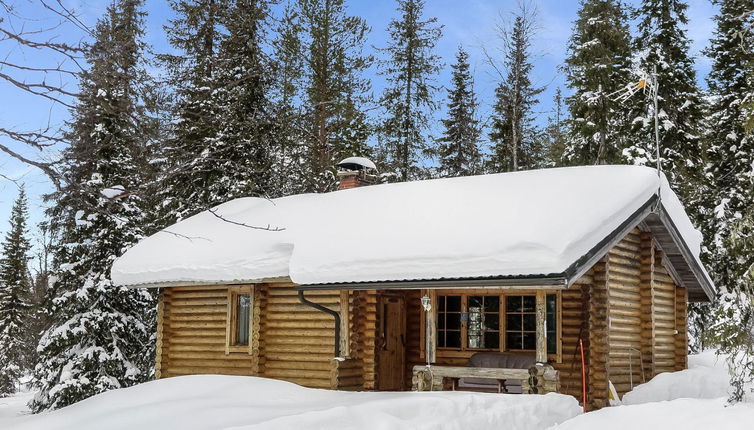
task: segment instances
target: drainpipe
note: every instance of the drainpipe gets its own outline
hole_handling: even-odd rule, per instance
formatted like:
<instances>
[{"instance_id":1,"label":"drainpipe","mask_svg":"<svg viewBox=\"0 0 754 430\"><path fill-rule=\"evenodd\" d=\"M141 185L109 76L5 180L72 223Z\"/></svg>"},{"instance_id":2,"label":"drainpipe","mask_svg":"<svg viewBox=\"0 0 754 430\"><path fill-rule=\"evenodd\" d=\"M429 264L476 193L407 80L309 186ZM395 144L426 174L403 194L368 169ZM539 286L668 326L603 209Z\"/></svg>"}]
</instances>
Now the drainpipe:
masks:
<instances>
[{"instance_id":1,"label":"drainpipe","mask_svg":"<svg viewBox=\"0 0 754 430\"><path fill-rule=\"evenodd\" d=\"M334 354L335 358L340 358L340 353L341 319L339 313L321 305L308 300L304 295L304 291L299 289L298 293L298 297L301 303L321 311L329 314L334 317L335 323L335 339Z\"/></svg>"}]
</instances>

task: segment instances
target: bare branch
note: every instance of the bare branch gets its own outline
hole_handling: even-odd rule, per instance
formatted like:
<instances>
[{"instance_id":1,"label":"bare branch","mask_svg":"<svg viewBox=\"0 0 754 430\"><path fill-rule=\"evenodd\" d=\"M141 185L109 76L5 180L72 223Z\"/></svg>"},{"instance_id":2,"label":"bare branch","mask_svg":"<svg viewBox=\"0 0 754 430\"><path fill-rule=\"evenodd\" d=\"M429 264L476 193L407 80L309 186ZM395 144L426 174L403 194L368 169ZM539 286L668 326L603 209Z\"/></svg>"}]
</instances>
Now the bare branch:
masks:
<instances>
[{"instance_id":1,"label":"bare branch","mask_svg":"<svg viewBox=\"0 0 754 430\"><path fill-rule=\"evenodd\" d=\"M276 231L284 231L286 228L278 227L273 227L269 224L265 227L255 226L231 220L228 219L217 213L215 209L213 208L207 210L216 217L224 221L232 224L241 226L257 230Z\"/></svg>"}]
</instances>

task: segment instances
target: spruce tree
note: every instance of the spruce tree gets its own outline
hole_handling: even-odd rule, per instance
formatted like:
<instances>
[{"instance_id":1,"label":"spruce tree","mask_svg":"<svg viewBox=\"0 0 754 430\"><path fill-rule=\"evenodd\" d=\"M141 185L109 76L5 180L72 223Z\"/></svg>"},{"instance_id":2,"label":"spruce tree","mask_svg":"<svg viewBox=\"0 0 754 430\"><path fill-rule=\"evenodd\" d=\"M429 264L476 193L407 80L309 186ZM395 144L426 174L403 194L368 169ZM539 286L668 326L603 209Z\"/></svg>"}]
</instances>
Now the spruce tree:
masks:
<instances>
[{"instance_id":1,"label":"spruce tree","mask_svg":"<svg viewBox=\"0 0 754 430\"><path fill-rule=\"evenodd\" d=\"M481 129L477 114L478 103L474 89L474 82L470 71L469 54L460 46L456 56L456 63L452 65L452 87L448 92L448 107L447 118L442 120L444 131L442 137L438 138L435 151L439 159L438 172L440 176L447 177L466 176L481 173L481 156L480 145Z\"/></svg>"},{"instance_id":2,"label":"spruce tree","mask_svg":"<svg viewBox=\"0 0 754 430\"><path fill-rule=\"evenodd\" d=\"M271 95L273 115L277 120L276 128L277 152L275 159L276 164L273 169L272 188L276 190L275 196L297 194L305 191L306 161L307 154L302 124L303 114L301 104L304 62L302 48L302 27L296 5L290 0L284 7L272 44L276 75L272 85Z\"/></svg>"},{"instance_id":3,"label":"spruce tree","mask_svg":"<svg viewBox=\"0 0 754 430\"><path fill-rule=\"evenodd\" d=\"M384 119L380 125L380 148L384 155L387 170L394 172L402 182L419 177L418 161L428 150L426 131L431 114L436 108L435 94L438 88L435 84L436 75L441 69L440 57L434 53L435 45L442 35L442 27L438 25L436 18L423 19L423 12L425 4L424 0L397 0L400 17L392 20L387 29L391 39L389 45L382 50L388 57L380 62L380 73L386 77L387 85L379 102L385 109Z\"/></svg>"},{"instance_id":4,"label":"spruce tree","mask_svg":"<svg viewBox=\"0 0 754 430\"><path fill-rule=\"evenodd\" d=\"M372 64L372 58L362 53L369 28L362 18L347 15L344 0L299 0L298 7L301 29L301 50L304 63L302 118L302 136L306 151L304 180L306 191L324 192L332 190L336 184L335 163L348 156L368 156L370 151L366 142L371 132L364 110L368 99L369 82L361 74Z\"/></svg>"},{"instance_id":5,"label":"spruce tree","mask_svg":"<svg viewBox=\"0 0 754 430\"><path fill-rule=\"evenodd\" d=\"M547 124L544 130L543 135L546 158L545 164L551 167L561 165L563 162L562 158L567 144L567 136L564 100L561 89L557 87L553 100L553 107L550 115L547 120Z\"/></svg>"},{"instance_id":6,"label":"spruce tree","mask_svg":"<svg viewBox=\"0 0 754 430\"><path fill-rule=\"evenodd\" d=\"M267 18L270 12L266 0L231 0L228 9L222 12L221 17L227 32L220 43L215 74L223 84L218 90L217 95L220 111L216 120L221 123L218 138L195 157L195 163L205 166L203 193L210 195L209 205L234 198L251 195L266 196L276 194L272 186L278 136L270 99L274 64L264 51L267 34Z\"/></svg>"},{"instance_id":7,"label":"spruce tree","mask_svg":"<svg viewBox=\"0 0 754 430\"><path fill-rule=\"evenodd\" d=\"M710 96L709 130L706 138L709 143L706 177L710 180L709 192L705 194L704 231L710 253L709 258L712 268L713 279L720 285L736 285L742 271L742 256L729 247L726 241L731 235L732 226L744 215L750 211L754 201L753 167L754 153L754 135L746 132L745 125L749 119L745 104L747 100L754 101L754 80L750 74L754 67L754 6L747 0L714 0L720 11L715 17L716 27L711 43L705 53L712 59L712 68L707 80Z\"/></svg>"},{"instance_id":8,"label":"spruce tree","mask_svg":"<svg viewBox=\"0 0 754 430\"><path fill-rule=\"evenodd\" d=\"M538 102L536 98L543 90L534 86L531 79L532 66L531 49L534 32L534 16L524 8L514 18L510 29L505 30L501 35L505 54L503 65L507 75L498 85L495 91L496 98L492 120L490 138L493 143L489 169L493 172L502 172L532 169L542 167L544 154L538 129L534 123L534 107Z\"/></svg>"},{"instance_id":9,"label":"spruce tree","mask_svg":"<svg viewBox=\"0 0 754 430\"><path fill-rule=\"evenodd\" d=\"M33 347L30 343L27 328L31 310L31 289L28 265L30 258L30 243L27 237L27 225L28 211L26 195L22 186L12 208L10 220L10 227L2 244L2 254L0 254L0 397L14 394L16 387L16 383L27 366Z\"/></svg>"},{"instance_id":10,"label":"spruce tree","mask_svg":"<svg viewBox=\"0 0 754 430\"><path fill-rule=\"evenodd\" d=\"M148 291L115 287L110 279L111 264L119 255L141 238L145 215L139 190L147 163L144 156L151 124L141 103L141 90L148 79L142 54L144 16L141 0L119 0L110 5L94 30L94 42L87 48L86 57L89 67L81 76L80 94L65 136L69 142L61 164L65 181L63 188L53 195L52 219L61 232L61 242L55 251L56 280L48 295L53 297L48 301L51 325L44 333L38 345L39 361L34 372L37 394L29 405L34 412L63 407L107 390L130 386L146 380L152 375L154 345L149 340L153 330L154 302Z\"/></svg>"},{"instance_id":11,"label":"spruce tree","mask_svg":"<svg viewBox=\"0 0 754 430\"><path fill-rule=\"evenodd\" d=\"M701 132L701 124L704 114L704 109L701 92L697 85L693 59L689 56L690 42L686 34L687 18L686 14L687 4L681 0L644 0L636 13L639 19L638 34L635 41L636 65L642 73L649 75L655 72L658 85L660 152L663 170L683 201L690 205L701 181L701 173L704 165ZM653 92L650 90L634 95L637 101L633 125L635 140L623 153L632 164L656 165L656 151Z\"/></svg>"},{"instance_id":12,"label":"spruce tree","mask_svg":"<svg viewBox=\"0 0 754 430\"><path fill-rule=\"evenodd\" d=\"M616 163L622 161L622 149L629 145L630 107L614 99L610 94L627 85L632 78L630 72L631 44L627 13L621 0L582 0L568 46L568 54L564 67L567 83L572 93L567 99L570 116L568 123L568 139L563 158L566 163L574 165Z\"/></svg>"},{"instance_id":13,"label":"spruce tree","mask_svg":"<svg viewBox=\"0 0 754 430\"><path fill-rule=\"evenodd\" d=\"M167 72L167 82L173 89L174 95L171 134L163 150L162 181L163 195L167 205L164 209L166 224L193 214L225 200L225 196L217 192L216 182L221 181L231 160L214 158L215 156L224 157L220 130L223 122L219 121L221 111L219 96L220 89L225 83L218 77L219 49L222 37L222 15L229 7L230 0L171 0L170 4L176 16L166 27L168 42L179 54L161 54L160 58Z\"/></svg>"}]
</instances>

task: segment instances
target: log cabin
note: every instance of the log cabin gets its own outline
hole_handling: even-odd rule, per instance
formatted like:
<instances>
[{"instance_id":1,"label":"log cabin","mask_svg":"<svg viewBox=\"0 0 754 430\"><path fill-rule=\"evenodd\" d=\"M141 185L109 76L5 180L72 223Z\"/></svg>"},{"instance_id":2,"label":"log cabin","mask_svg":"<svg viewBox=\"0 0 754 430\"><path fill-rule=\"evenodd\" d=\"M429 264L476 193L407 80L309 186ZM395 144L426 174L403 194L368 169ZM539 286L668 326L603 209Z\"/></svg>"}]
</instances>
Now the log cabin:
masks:
<instances>
[{"instance_id":1,"label":"log cabin","mask_svg":"<svg viewBox=\"0 0 754 430\"><path fill-rule=\"evenodd\" d=\"M607 406L612 392L620 396L658 374L687 367L687 303L713 300L716 290L699 258L701 239L664 176L649 168L633 166L588 166L373 185L372 162L355 156L339 164L340 191L275 198L238 198L182 221L136 244L113 264L112 280L122 286L159 289L156 378L195 374L249 375L284 380L310 387L344 390L425 390L460 389L533 393L558 392L573 395L591 409Z\"/></svg>"}]
</instances>

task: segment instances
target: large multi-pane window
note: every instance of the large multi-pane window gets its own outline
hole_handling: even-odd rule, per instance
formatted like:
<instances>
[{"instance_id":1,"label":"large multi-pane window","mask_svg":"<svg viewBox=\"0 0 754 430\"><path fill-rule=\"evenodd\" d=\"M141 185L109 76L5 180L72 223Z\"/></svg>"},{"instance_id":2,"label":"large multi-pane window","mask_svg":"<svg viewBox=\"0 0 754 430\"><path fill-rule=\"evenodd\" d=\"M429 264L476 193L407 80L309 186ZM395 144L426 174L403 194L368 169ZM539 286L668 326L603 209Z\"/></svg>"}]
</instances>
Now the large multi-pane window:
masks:
<instances>
[{"instance_id":1,"label":"large multi-pane window","mask_svg":"<svg viewBox=\"0 0 754 430\"><path fill-rule=\"evenodd\" d=\"M455 294L455 295L437 295L437 329L438 339L437 346L441 348L467 350L520 351L536 351L536 295L473 295ZM548 354L558 354L557 324L558 298L557 294L547 294L546 299L546 326Z\"/></svg>"}]
</instances>

